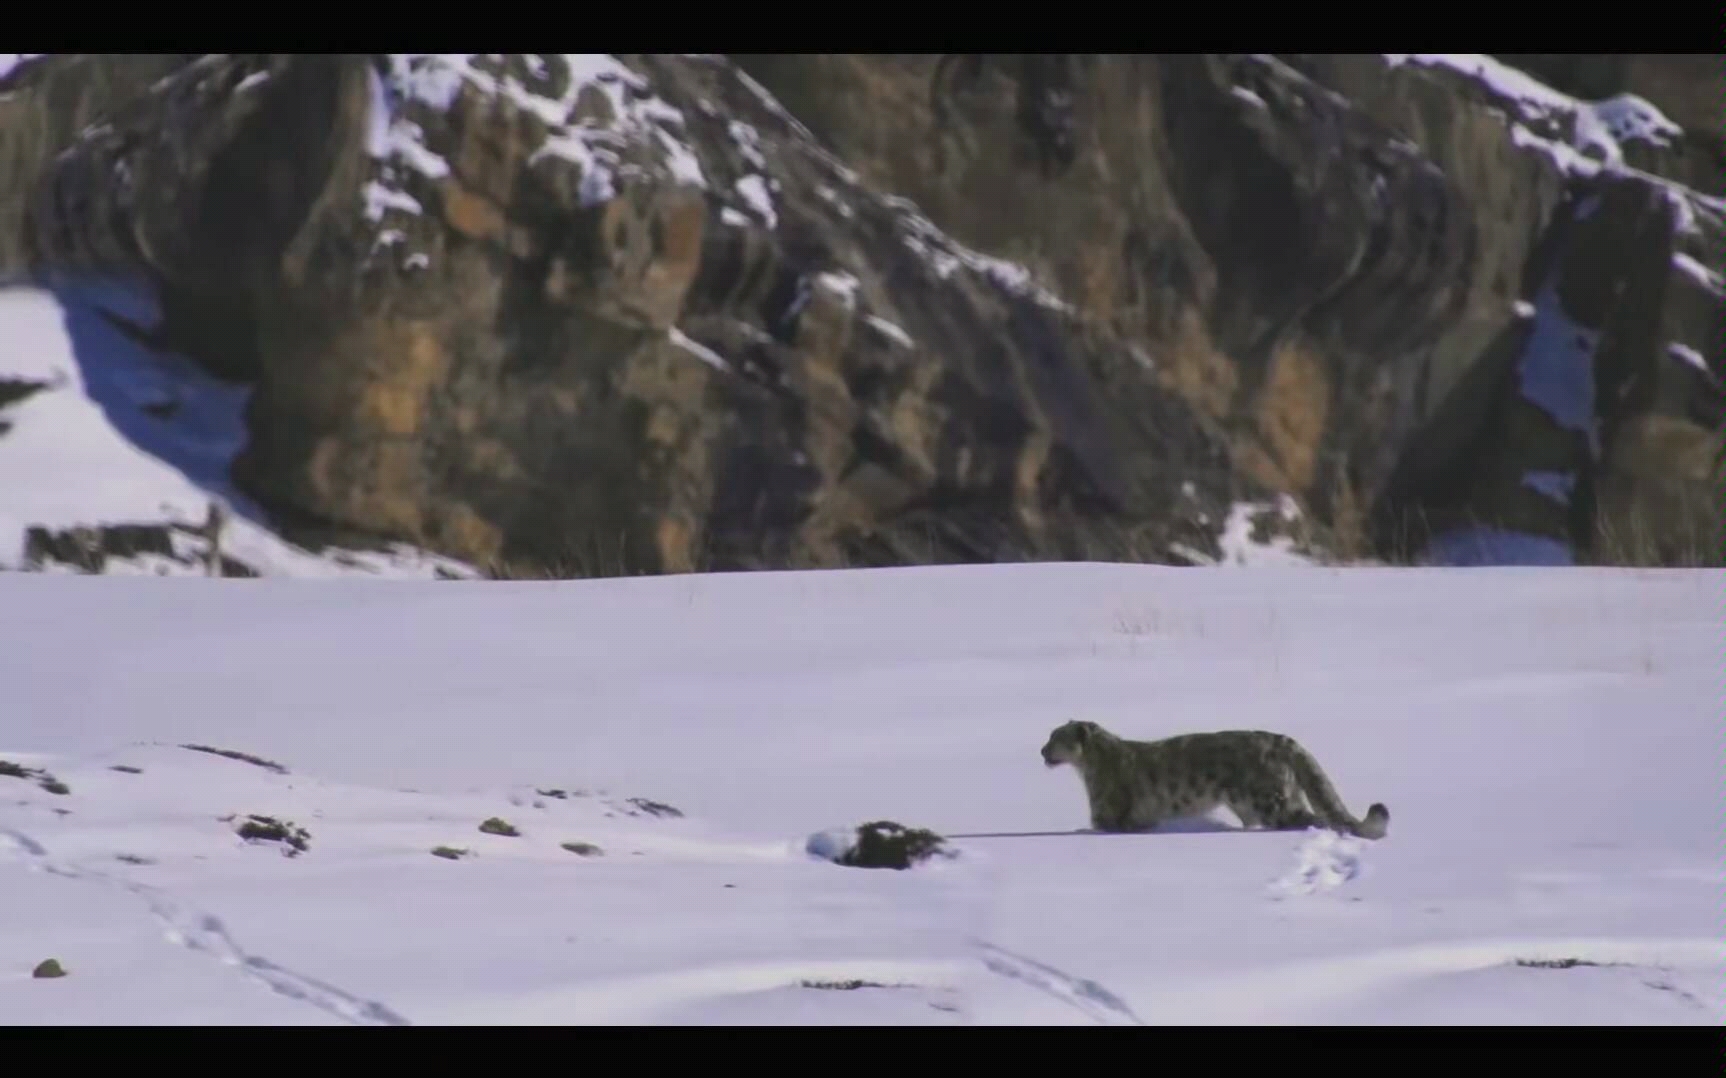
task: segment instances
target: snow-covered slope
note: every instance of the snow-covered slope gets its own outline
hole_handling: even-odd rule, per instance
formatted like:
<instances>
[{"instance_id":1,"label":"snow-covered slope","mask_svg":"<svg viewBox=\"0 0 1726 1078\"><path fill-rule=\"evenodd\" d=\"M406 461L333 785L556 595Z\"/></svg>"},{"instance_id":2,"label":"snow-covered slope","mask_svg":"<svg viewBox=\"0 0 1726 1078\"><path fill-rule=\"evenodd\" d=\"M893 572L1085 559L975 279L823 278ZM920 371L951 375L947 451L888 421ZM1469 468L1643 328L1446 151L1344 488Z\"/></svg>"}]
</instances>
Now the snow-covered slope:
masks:
<instances>
[{"instance_id":1,"label":"snow-covered slope","mask_svg":"<svg viewBox=\"0 0 1726 1078\"><path fill-rule=\"evenodd\" d=\"M1478 82L1492 97L1510 111L1514 125L1511 133L1516 144L1546 153L1566 172L1592 176L1603 167L1615 171L1625 171L1625 143L1640 142L1663 147L1682 136L1683 130L1646 99L1628 93L1597 101L1584 101L1555 90L1536 79L1485 54L1385 54L1392 68L1406 64L1446 70ZM1720 202L1670 184L1669 188L1719 208Z\"/></svg>"},{"instance_id":2,"label":"snow-covered slope","mask_svg":"<svg viewBox=\"0 0 1726 1078\"><path fill-rule=\"evenodd\" d=\"M244 409L250 389L215 379L182 357L153 349L147 340L160 319L153 300L136 288L88 284L57 294L33 288L0 289L0 570L23 566L27 528L63 529L118 524L197 524L212 501L231 507L237 514L223 538L224 553L262 575L328 576L381 574L406 578L474 574L463 565L408 549L317 556L280 539L228 479L228 464L245 443ZM199 574L203 543L187 532L172 534L175 557L152 555L108 560L107 573Z\"/></svg>"},{"instance_id":3,"label":"snow-covered slope","mask_svg":"<svg viewBox=\"0 0 1726 1078\"><path fill-rule=\"evenodd\" d=\"M0 780L0 1017L13 1022L301 1022L1720 1023L1726 947L1719 934L1719 573L1516 569L1239 571L1051 565L675 577L554 584L123 580L0 574L0 758L33 772ZM1089 836L1077 777L1043 767L1037 750L1053 725L1076 716L1137 738L1224 727L1279 728L1312 747L1356 812L1378 799L1391 809L1390 836L1376 844L1319 833L1236 833L1219 821L1188 821L1154 836ZM884 818L949 834L961 856L899 872L840 867L805 853L810 834ZM235 834L253 813L305 828L305 851ZM70 975L33 980L32 967L51 957ZM480 831L492 816L520 830L514 838ZM256 755L257 762L185 749L185 744Z\"/></svg>"}]
</instances>

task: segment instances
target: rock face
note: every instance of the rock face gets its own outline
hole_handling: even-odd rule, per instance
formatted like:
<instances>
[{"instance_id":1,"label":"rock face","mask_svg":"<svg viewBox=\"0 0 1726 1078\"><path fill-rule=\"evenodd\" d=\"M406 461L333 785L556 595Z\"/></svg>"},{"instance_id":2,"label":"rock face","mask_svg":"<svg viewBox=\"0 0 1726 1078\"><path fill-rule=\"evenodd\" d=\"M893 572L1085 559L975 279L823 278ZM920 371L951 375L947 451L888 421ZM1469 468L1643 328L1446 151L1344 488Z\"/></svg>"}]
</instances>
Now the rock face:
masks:
<instances>
[{"instance_id":1,"label":"rock face","mask_svg":"<svg viewBox=\"0 0 1726 1078\"><path fill-rule=\"evenodd\" d=\"M1685 186L1719 179L1720 149L1692 78L1648 62L1575 86L1606 101L1574 100L1483 57L1141 56L778 56L735 62L720 56L257 56L39 57L0 77L0 274L53 284L99 275L154 292L163 317L142 331L253 389L235 477L290 535L401 541L513 572L555 575L1053 557L1199 562L1224 555L1253 507L1283 503L1302 548L1325 557L1720 562L1722 202Z\"/></svg>"}]
</instances>

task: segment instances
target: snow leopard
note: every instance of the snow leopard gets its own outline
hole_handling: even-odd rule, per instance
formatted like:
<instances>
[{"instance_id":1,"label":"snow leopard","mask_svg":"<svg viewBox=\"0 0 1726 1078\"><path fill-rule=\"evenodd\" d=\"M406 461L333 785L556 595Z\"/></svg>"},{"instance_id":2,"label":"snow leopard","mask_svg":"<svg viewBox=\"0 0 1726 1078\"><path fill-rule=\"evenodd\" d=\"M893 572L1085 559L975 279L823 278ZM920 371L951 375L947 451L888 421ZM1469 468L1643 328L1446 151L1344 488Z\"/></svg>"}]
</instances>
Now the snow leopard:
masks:
<instances>
[{"instance_id":1,"label":"snow leopard","mask_svg":"<svg viewBox=\"0 0 1726 1078\"><path fill-rule=\"evenodd\" d=\"M1040 754L1050 769L1068 763L1078 771L1085 786L1093 829L1104 832L1139 832L1152 830L1165 820L1203 815L1220 806L1231 810L1247 829L1297 830L1320 826L1374 841L1386 835L1390 816L1384 803L1373 803L1361 820L1352 816L1312 754L1291 736L1262 730L1227 730L1186 734L1153 741L1130 740L1115 735L1093 721L1073 720L1054 728Z\"/></svg>"}]
</instances>

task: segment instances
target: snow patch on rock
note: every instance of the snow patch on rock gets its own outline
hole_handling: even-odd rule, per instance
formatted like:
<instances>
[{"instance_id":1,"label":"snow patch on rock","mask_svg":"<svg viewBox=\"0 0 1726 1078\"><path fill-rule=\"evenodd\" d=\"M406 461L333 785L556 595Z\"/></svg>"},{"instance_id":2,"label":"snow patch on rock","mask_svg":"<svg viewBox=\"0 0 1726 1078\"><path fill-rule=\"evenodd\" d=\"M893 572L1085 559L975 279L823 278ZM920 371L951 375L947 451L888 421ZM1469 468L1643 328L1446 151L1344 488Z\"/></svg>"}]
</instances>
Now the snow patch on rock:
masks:
<instances>
[{"instance_id":1,"label":"snow patch on rock","mask_svg":"<svg viewBox=\"0 0 1726 1078\"><path fill-rule=\"evenodd\" d=\"M778 216L766 182L762 176L751 174L736 181L734 188L737 194L752 211L771 229L777 226Z\"/></svg>"},{"instance_id":2,"label":"snow patch on rock","mask_svg":"<svg viewBox=\"0 0 1726 1078\"><path fill-rule=\"evenodd\" d=\"M930 222L910 200L894 196L885 196L883 202L898 213L903 242L941 279L946 279L962 268L987 278L1005 290L1026 297L1041 306L1064 313L1072 313L1073 308L1037 281L1028 269L1022 265L979 253L955 241Z\"/></svg>"},{"instance_id":3,"label":"snow patch on rock","mask_svg":"<svg viewBox=\"0 0 1726 1078\"><path fill-rule=\"evenodd\" d=\"M387 118L372 120L369 149L385 163L380 179L388 184L403 167L435 182L449 175L448 162L425 146L423 130L405 114L415 108L445 114L464 92L502 101L541 120L548 134L530 158L530 166L549 158L574 164L580 171L579 193L584 205L596 205L617 197L621 179L632 175L620 152L626 145L651 147L666 176L679 185L705 189L707 182L699 159L682 136L686 121L682 112L651 93L647 80L609 54L523 54L529 76L550 81L553 67L560 65L569 76L562 91L554 98L526 85L512 74L485 71L474 54L392 54L389 76L373 99L388 111ZM575 117L577 103L588 88L596 89L605 96L609 118Z\"/></svg>"},{"instance_id":4,"label":"snow patch on rock","mask_svg":"<svg viewBox=\"0 0 1726 1078\"><path fill-rule=\"evenodd\" d=\"M668 336L673 344L718 370L729 373L731 368L728 362L715 351L689 337L674 325L668 329Z\"/></svg>"}]
</instances>

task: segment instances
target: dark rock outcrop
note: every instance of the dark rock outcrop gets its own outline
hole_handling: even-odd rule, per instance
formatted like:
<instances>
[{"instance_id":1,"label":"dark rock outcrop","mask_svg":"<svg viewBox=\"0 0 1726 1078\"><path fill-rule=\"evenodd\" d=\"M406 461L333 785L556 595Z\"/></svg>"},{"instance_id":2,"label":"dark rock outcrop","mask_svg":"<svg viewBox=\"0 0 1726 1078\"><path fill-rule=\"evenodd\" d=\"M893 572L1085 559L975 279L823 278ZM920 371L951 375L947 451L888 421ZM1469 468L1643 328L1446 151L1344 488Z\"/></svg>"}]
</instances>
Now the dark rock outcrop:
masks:
<instances>
[{"instance_id":1,"label":"dark rock outcrop","mask_svg":"<svg viewBox=\"0 0 1726 1078\"><path fill-rule=\"evenodd\" d=\"M206 537L201 528L182 524L141 524L133 523L54 529L33 526L25 533L24 568L41 569L54 566L91 574L102 574L112 559L136 563L147 557L188 567L201 567L215 575L226 577L258 577L257 570L237 559L219 554L219 574L209 562Z\"/></svg>"},{"instance_id":2,"label":"dark rock outcrop","mask_svg":"<svg viewBox=\"0 0 1726 1078\"><path fill-rule=\"evenodd\" d=\"M26 400L49 387L47 383L37 380L0 377L0 435L4 435L12 426L5 416L4 410L9 406Z\"/></svg>"},{"instance_id":3,"label":"dark rock outcrop","mask_svg":"<svg viewBox=\"0 0 1726 1078\"><path fill-rule=\"evenodd\" d=\"M574 573L1029 558L1213 559L1234 506L1295 499L1302 543L1329 556L1418 557L1432 539L1477 527L1509 529L1600 560L1719 560L1722 203L1683 186L1706 180L1706 136L1672 132L1641 106L1596 110L1505 97L1506 80L1416 59L1288 56L824 56L722 56L44 57L0 80L0 274L50 281L87 273L132 279L160 295L168 344L255 388L236 478L293 533L393 538L518 572Z\"/></svg>"}]
</instances>

